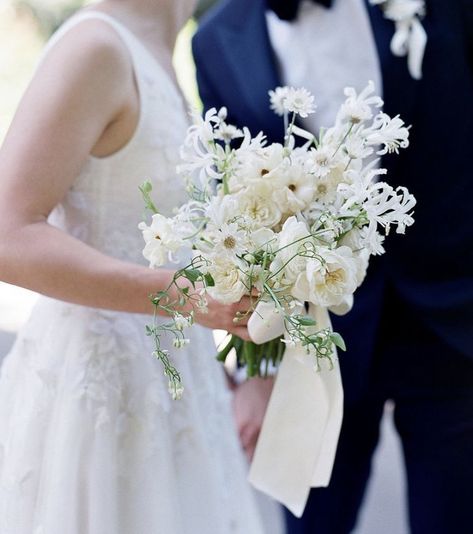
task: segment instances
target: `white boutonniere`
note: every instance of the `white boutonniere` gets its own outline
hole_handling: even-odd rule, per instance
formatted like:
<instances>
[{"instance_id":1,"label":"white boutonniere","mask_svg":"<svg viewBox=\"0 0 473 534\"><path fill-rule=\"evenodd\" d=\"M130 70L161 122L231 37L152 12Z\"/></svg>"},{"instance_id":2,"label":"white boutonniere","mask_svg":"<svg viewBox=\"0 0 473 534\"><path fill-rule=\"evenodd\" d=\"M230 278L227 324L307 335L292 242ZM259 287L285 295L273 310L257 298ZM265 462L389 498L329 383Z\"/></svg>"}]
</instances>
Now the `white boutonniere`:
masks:
<instances>
[{"instance_id":1,"label":"white boutonniere","mask_svg":"<svg viewBox=\"0 0 473 534\"><path fill-rule=\"evenodd\" d=\"M422 79L422 67L423 59L427 42L427 35L425 30L422 25L421 20L425 14L425 0L370 0L371 5L379 5L383 11L385 18L392 20L395 24L396 30L391 43L391 49L394 55L402 57L407 55L408 67L409 71L412 77L417 80Z\"/></svg>"}]
</instances>

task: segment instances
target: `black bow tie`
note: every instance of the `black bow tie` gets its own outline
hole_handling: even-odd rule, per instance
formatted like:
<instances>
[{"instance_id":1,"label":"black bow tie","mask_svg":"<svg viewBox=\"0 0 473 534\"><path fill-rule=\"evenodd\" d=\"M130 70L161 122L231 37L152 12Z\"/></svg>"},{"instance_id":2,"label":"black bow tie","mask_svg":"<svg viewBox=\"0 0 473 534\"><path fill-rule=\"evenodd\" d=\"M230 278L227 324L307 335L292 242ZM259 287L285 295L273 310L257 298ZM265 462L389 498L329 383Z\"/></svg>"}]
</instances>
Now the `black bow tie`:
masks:
<instances>
[{"instance_id":1,"label":"black bow tie","mask_svg":"<svg viewBox=\"0 0 473 534\"><path fill-rule=\"evenodd\" d=\"M297 16L301 0L267 0L268 5L270 9L274 11L280 19L290 21L294 20ZM334 0L311 0L315 3L318 3L328 8L330 8Z\"/></svg>"}]
</instances>

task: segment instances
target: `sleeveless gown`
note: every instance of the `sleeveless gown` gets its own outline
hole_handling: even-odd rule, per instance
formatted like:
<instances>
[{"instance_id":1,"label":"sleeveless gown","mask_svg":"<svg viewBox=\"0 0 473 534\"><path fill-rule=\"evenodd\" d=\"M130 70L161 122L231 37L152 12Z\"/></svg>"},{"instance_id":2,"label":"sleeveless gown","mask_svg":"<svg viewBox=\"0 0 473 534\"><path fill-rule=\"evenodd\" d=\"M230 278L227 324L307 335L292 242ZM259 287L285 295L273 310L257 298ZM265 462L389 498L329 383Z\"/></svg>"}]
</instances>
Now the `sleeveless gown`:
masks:
<instances>
[{"instance_id":1,"label":"sleeveless gown","mask_svg":"<svg viewBox=\"0 0 473 534\"><path fill-rule=\"evenodd\" d=\"M148 316L94 309L41 297L3 365L0 382L0 534L261 534L262 528L258 508L246 479L246 469L231 417L230 400L221 367L214 359L215 349L210 331L196 326L189 331L190 346L177 350L168 345L186 387L182 401L171 401L160 364L152 356L151 340L144 334ZM112 18L99 12L85 11L69 20L48 43L45 53L74 25L97 18L115 29L130 53L139 90L141 107L139 123L131 141L116 154L105 158L90 157L62 203L52 213L49 222L108 255L143 264L141 232L136 228L144 212L138 186L146 179L152 180L159 210L166 215L186 199L184 188L175 174L179 148L188 126L186 111L175 85L149 52L129 30Z\"/></svg>"}]
</instances>

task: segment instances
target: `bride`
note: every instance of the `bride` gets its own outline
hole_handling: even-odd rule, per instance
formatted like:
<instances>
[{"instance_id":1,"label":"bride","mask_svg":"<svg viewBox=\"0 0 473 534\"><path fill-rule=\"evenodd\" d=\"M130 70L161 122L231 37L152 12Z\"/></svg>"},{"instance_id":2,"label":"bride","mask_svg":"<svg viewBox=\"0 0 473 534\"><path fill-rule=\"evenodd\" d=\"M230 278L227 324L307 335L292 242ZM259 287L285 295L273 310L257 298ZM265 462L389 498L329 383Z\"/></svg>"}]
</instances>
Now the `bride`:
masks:
<instances>
[{"instance_id":1,"label":"bride","mask_svg":"<svg viewBox=\"0 0 473 534\"><path fill-rule=\"evenodd\" d=\"M146 179L152 180L159 211L168 214L185 199L185 191L173 173L187 125L187 113L171 65L171 54L178 31L194 9L194 0L106 0L73 16L51 39L15 117L0 154L0 279L43 294L3 365L0 386L0 534L258 534L262 531L258 513L246 481L244 465L231 418L229 397L219 365L215 362L211 331L199 326L190 331L191 345L172 354L187 386L182 401L170 401L167 382L143 329L153 311L147 295L169 286L173 268L151 271L143 263L141 234L137 228L143 209L138 186ZM247 298L237 305L224 307L210 300L208 313L195 315L200 326L225 329L246 338L246 325L233 323L236 312L248 309Z\"/></svg>"}]
</instances>

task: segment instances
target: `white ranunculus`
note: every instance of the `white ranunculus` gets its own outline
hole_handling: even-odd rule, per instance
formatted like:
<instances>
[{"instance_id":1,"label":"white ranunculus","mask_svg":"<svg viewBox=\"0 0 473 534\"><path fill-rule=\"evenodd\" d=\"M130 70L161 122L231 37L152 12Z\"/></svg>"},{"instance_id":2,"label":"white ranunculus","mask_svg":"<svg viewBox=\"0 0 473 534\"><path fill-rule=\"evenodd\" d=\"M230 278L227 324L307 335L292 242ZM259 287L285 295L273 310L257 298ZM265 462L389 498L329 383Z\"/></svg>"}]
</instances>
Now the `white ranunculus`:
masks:
<instances>
[{"instance_id":1,"label":"white ranunculus","mask_svg":"<svg viewBox=\"0 0 473 534\"><path fill-rule=\"evenodd\" d=\"M242 280L242 273L239 269L240 265L226 256L212 256L211 263L207 270L214 280L215 286L206 288L211 297L222 303L227 304L238 302L248 291Z\"/></svg>"},{"instance_id":2,"label":"white ranunculus","mask_svg":"<svg viewBox=\"0 0 473 534\"><path fill-rule=\"evenodd\" d=\"M184 246L184 241L172 219L169 219L160 214L156 214L152 216L152 221L150 226L143 222L139 224L139 228L142 232L146 244L143 251L143 255L150 263L150 268L155 268L161 266L168 261L174 261L172 255Z\"/></svg>"},{"instance_id":3,"label":"white ranunculus","mask_svg":"<svg viewBox=\"0 0 473 534\"><path fill-rule=\"evenodd\" d=\"M347 302L347 297L353 294L357 287L358 264L350 248L342 246L335 250L322 248L318 249L319 258L311 258L307 260L306 269L298 277L291 292L295 298L308 301L318 306L327 307L339 306Z\"/></svg>"}]
</instances>

